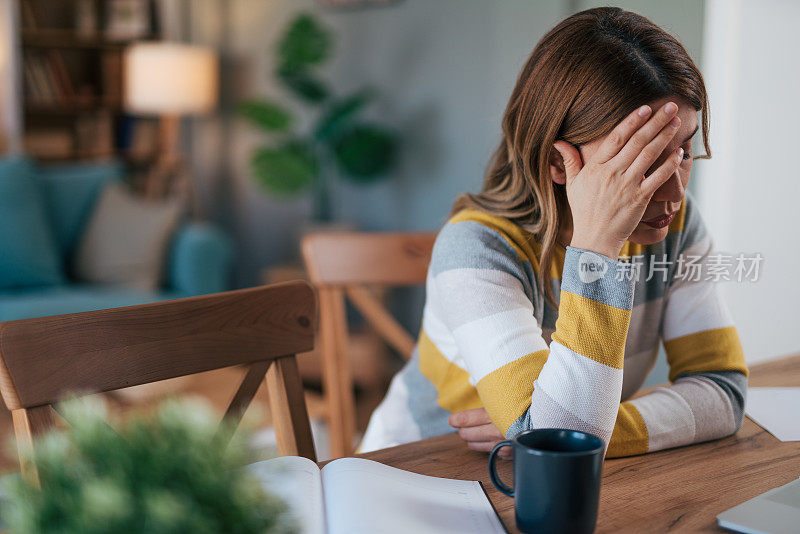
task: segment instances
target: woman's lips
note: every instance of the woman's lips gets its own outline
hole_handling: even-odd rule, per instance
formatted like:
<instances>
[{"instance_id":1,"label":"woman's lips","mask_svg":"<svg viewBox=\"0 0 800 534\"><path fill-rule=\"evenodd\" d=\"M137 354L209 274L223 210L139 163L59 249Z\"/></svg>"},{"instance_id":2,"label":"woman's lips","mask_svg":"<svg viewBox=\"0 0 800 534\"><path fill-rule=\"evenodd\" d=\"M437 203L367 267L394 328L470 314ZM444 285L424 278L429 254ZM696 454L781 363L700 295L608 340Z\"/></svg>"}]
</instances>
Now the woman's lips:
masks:
<instances>
[{"instance_id":1,"label":"woman's lips","mask_svg":"<svg viewBox=\"0 0 800 534\"><path fill-rule=\"evenodd\" d=\"M673 213L645 221L642 222L653 228L659 229L668 226L674 218L677 212L673 212Z\"/></svg>"}]
</instances>

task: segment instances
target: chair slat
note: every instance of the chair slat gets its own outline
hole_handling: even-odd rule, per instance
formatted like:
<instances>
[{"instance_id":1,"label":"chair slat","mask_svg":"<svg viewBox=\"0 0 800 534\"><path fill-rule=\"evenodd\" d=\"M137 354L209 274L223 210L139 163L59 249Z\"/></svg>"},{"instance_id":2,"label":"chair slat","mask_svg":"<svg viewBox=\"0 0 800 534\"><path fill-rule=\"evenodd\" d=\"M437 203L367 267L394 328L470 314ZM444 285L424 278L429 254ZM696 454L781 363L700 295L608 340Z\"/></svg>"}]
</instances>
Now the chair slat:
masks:
<instances>
[{"instance_id":1,"label":"chair slat","mask_svg":"<svg viewBox=\"0 0 800 534\"><path fill-rule=\"evenodd\" d=\"M249 365L247 371L224 416L227 421L235 428L241 420L244 413L250 404L264 379L271 362L272 361L261 361Z\"/></svg>"},{"instance_id":2,"label":"chair slat","mask_svg":"<svg viewBox=\"0 0 800 534\"><path fill-rule=\"evenodd\" d=\"M345 285L352 284L397 286L418 284L424 282L435 238L433 233L390 233L326 232L308 235L302 242L303 253L310 278L315 285Z\"/></svg>"},{"instance_id":3,"label":"chair slat","mask_svg":"<svg viewBox=\"0 0 800 534\"><path fill-rule=\"evenodd\" d=\"M366 287L352 285L346 287L346 294L352 303L369 323L388 344L397 351L408 361L411 357L416 343L412 337L386 309L381 303Z\"/></svg>"},{"instance_id":4,"label":"chair slat","mask_svg":"<svg viewBox=\"0 0 800 534\"><path fill-rule=\"evenodd\" d=\"M314 338L315 301L312 288L303 282L290 282L262 288L255 288L143 305L67 315L0 323L0 354L6 366L0 366L0 390L9 409L53 403L71 393L102 392L242 364L265 360L311 350Z\"/></svg>"}]
</instances>

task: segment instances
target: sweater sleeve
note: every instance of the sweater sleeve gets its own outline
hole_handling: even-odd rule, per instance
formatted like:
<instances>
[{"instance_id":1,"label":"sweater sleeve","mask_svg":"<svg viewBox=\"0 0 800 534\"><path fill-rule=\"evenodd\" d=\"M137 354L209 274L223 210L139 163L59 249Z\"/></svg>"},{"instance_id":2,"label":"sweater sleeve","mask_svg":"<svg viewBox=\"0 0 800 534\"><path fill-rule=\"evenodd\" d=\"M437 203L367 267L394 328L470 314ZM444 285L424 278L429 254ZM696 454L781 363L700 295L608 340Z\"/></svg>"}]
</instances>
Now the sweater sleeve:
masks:
<instances>
[{"instance_id":1,"label":"sweater sleeve","mask_svg":"<svg viewBox=\"0 0 800 534\"><path fill-rule=\"evenodd\" d=\"M558 320L548 348L534 314L524 271L518 255L499 233L472 222L450 224L449 233L471 232L472 243L477 239L483 244L480 249L458 246L463 240L452 238L441 241L451 244L451 248L435 247L432 263L433 278L429 298L436 308L427 317L440 317L452 336L459 359L458 366L465 369L492 421L508 436L529 428L560 427L586 431L601 437L608 446L617 417L622 387L624 352L633 299L634 280L616 274L628 265L589 251L567 247L563 269ZM433 330L440 328L430 318L424 329Z\"/></svg>"},{"instance_id":2,"label":"sweater sleeve","mask_svg":"<svg viewBox=\"0 0 800 534\"><path fill-rule=\"evenodd\" d=\"M738 335L728 310L715 282L709 279L709 267L713 244L698 213L687 203L687 212L677 266L667 292L661 334L668 360L670 386L657 388L649 394L621 404L608 452L609 457L628 456L725 437L739 431L743 420L748 372Z\"/></svg>"}]
</instances>

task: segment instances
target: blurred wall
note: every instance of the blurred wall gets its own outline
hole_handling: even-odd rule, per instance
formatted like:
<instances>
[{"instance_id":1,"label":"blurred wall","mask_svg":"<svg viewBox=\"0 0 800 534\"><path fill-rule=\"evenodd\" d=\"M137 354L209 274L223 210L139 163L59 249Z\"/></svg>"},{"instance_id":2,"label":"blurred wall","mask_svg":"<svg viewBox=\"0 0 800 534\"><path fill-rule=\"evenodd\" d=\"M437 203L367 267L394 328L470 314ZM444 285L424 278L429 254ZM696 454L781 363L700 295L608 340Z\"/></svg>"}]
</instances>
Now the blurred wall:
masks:
<instances>
[{"instance_id":1,"label":"blurred wall","mask_svg":"<svg viewBox=\"0 0 800 534\"><path fill-rule=\"evenodd\" d=\"M795 104L800 88L800 33L796 30L800 16L800 3L789 0L766 0L755 3L742 0L708 0L704 70L712 104L712 159L708 161L700 185L704 216L721 252L731 254L760 252L763 257L759 279L754 283L729 282L723 286L749 362L761 361L800 351L800 340L798 336L800 289L797 267L800 263L800 248L794 216L798 214L797 202L800 197L800 174L792 159L800 139L796 121L800 120L800 110Z\"/></svg>"}]
</instances>

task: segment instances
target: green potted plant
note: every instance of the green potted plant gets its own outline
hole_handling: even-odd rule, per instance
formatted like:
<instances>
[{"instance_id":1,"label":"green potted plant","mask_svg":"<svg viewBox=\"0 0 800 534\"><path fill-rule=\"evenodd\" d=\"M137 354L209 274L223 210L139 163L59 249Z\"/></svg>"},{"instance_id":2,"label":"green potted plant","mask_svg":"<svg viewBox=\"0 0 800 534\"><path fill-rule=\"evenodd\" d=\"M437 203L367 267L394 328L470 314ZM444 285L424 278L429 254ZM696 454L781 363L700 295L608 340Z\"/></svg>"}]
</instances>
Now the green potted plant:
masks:
<instances>
[{"instance_id":1,"label":"green potted plant","mask_svg":"<svg viewBox=\"0 0 800 534\"><path fill-rule=\"evenodd\" d=\"M29 459L36 464L41 487L28 484L19 474L8 479L4 489L7 499L2 508L2 520L12 533L104 534L109 533L212 533L271 534L295 532L295 526L283 502L266 491L252 473L243 467L247 460L245 442L248 432L233 433L228 425L219 425L205 406L196 402L166 401L150 417L135 417L120 429L111 426L100 405L74 400L63 404L60 411L71 424L67 429L50 433L36 443Z\"/></svg>"},{"instance_id":2,"label":"green potted plant","mask_svg":"<svg viewBox=\"0 0 800 534\"><path fill-rule=\"evenodd\" d=\"M252 173L262 186L276 194L295 195L308 190L314 190L314 218L321 223L332 220L329 193L332 169L336 167L342 176L358 183L369 183L386 176L396 160L398 140L394 131L375 123L360 120L359 115L375 94L366 88L338 98L315 71L332 56L333 36L311 14L300 14L292 22L277 46L278 60L275 75L285 88L303 104L313 109L315 117L310 131L298 131L291 111L283 104L264 98L245 101L238 105L238 113L259 127L273 134L273 142L255 149L250 162Z\"/></svg>"}]
</instances>

